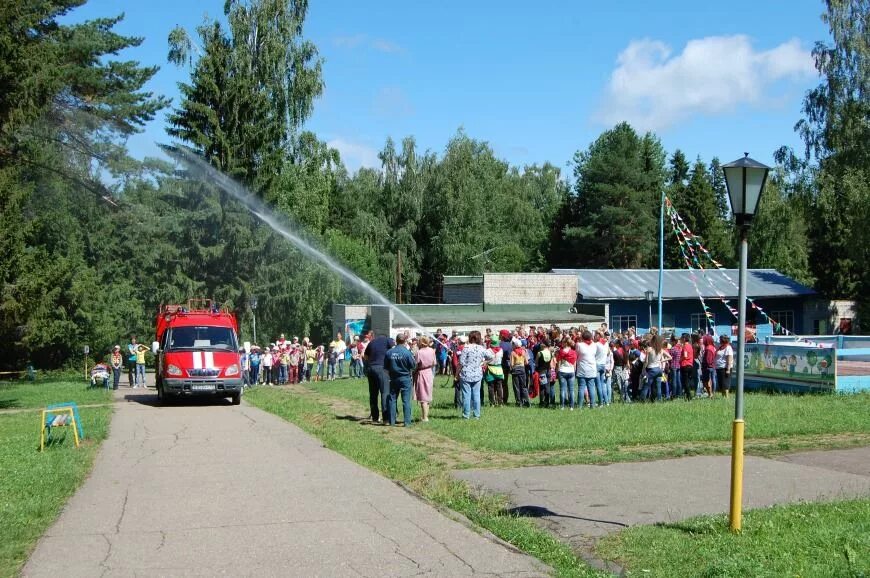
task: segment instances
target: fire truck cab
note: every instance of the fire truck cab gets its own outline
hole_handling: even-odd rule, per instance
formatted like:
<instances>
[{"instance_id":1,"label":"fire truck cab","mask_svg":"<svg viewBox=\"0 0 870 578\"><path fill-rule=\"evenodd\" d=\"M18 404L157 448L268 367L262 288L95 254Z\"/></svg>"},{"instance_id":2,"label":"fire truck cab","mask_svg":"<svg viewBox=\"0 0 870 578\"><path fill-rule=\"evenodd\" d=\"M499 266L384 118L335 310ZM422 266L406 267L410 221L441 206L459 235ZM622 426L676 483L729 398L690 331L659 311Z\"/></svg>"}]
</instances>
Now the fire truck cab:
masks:
<instances>
[{"instance_id":1,"label":"fire truck cab","mask_svg":"<svg viewBox=\"0 0 870 578\"><path fill-rule=\"evenodd\" d=\"M156 385L159 400L165 403L168 399L192 396L213 396L230 398L235 406L240 403L243 388L242 369L240 360L237 322L234 315L227 309L219 307L210 300L190 300L187 305L162 305L157 316L155 351L157 358Z\"/></svg>"}]
</instances>

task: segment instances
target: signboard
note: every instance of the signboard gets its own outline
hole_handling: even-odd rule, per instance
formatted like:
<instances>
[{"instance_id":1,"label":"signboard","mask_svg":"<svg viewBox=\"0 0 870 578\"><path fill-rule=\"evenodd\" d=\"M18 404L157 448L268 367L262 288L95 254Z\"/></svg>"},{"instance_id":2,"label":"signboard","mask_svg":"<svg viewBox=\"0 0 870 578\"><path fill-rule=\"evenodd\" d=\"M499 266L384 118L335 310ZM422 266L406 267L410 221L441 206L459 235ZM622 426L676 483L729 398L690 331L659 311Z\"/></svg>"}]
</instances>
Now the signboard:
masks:
<instances>
[{"instance_id":1,"label":"signboard","mask_svg":"<svg viewBox=\"0 0 870 578\"><path fill-rule=\"evenodd\" d=\"M354 336L361 336L362 333L365 327L365 319L347 319L345 325L345 335L344 337L346 341L352 341Z\"/></svg>"},{"instance_id":2,"label":"signboard","mask_svg":"<svg viewBox=\"0 0 870 578\"><path fill-rule=\"evenodd\" d=\"M836 372L836 354L834 348L826 348L803 346L764 344L746 344L745 375L748 379L762 380L769 379L771 383L792 383L809 387L834 389Z\"/></svg>"}]
</instances>

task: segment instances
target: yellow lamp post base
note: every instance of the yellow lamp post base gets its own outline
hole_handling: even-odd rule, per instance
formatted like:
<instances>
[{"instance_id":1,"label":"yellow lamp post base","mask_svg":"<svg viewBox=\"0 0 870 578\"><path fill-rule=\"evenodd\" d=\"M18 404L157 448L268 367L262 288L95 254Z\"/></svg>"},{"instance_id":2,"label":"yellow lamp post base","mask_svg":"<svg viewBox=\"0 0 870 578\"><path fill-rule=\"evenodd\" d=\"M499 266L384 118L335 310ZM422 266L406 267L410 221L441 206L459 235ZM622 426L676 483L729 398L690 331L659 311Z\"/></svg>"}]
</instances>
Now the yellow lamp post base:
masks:
<instances>
[{"instance_id":1,"label":"yellow lamp post base","mask_svg":"<svg viewBox=\"0 0 870 578\"><path fill-rule=\"evenodd\" d=\"M730 531L737 533L741 532L742 516L743 464L744 440L744 419L735 419L733 423L732 432L732 452L731 475L730 516Z\"/></svg>"}]
</instances>

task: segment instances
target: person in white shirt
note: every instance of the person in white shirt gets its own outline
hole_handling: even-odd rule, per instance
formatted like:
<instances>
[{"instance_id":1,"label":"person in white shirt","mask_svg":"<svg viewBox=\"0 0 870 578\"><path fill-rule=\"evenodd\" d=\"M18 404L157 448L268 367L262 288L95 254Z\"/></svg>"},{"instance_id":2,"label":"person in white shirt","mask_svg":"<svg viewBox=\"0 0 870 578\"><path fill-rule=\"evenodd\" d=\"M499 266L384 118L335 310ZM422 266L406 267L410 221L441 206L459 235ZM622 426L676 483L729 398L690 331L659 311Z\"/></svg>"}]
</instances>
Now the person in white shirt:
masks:
<instances>
[{"instance_id":1,"label":"person in white shirt","mask_svg":"<svg viewBox=\"0 0 870 578\"><path fill-rule=\"evenodd\" d=\"M647 379L643 389L642 400L647 401L651 394L651 386L655 383L656 391L656 401L662 402L661 389L663 370L666 362L670 361L671 357L664 345L664 339L659 335L652 335L650 339L650 344L646 349L646 358L644 362L644 368Z\"/></svg>"},{"instance_id":2,"label":"person in white shirt","mask_svg":"<svg viewBox=\"0 0 870 578\"><path fill-rule=\"evenodd\" d=\"M267 348L262 357L261 362L263 369L262 373L263 377L263 382L267 385L272 385L272 378L273 354L274 353Z\"/></svg>"},{"instance_id":3,"label":"person in white shirt","mask_svg":"<svg viewBox=\"0 0 870 578\"><path fill-rule=\"evenodd\" d=\"M595 358L597 373L597 385L598 406L609 405L608 397L605 388L607 370L606 369L607 356L609 352L609 348L606 343L603 333L600 331L595 332Z\"/></svg>"},{"instance_id":4,"label":"person in white shirt","mask_svg":"<svg viewBox=\"0 0 870 578\"><path fill-rule=\"evenodd\" d=\"M593 390L598 388L598 374L596 360L596 346L592 339L593 335L590 331L584 330L581 335L581 340L576 344L577 361L578 395L577 404L582 407L585 400L589 408L593 407ZM598 398L598 403L601 404L601 397L599 393Z\"/></svg>"},{"instance_id":5,"label":"person in white shirt","mask_svg":"<svg viewBox=\"0 0 870 578\"><path fill-rule=\"evenodd\" d=\"M730 342L730 337L726 335L720 335L720 343L715 355L715 365L716 377L718 386L724 397L728 397L729 393L731 373L733 365L734 354Z\"/></svg>"},{"instance_id":6,"label":"person in white shirt","mask_svg":"<svg viewBox=\"0 0 870 578\"><path fill-rule=\"evenodd\" d=\"M610 405L612 398L612 378L614 370L614 357L613 352L608 342L606 340L605 345L607 349L607 353L605 365L605 373L604 392L606 405Z\"/></svg>"}]
</instances>

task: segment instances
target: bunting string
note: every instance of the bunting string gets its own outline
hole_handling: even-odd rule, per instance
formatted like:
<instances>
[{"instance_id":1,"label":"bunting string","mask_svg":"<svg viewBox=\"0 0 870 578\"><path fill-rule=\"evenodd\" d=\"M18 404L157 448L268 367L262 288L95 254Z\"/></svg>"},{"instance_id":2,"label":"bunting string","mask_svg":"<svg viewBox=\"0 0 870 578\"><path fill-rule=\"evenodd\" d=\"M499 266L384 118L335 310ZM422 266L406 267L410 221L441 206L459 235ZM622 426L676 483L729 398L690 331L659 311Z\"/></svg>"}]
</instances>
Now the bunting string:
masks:
<instances>
[{"instance_id":1,"label":"bunting string","mask_svg":"<svg viewBox=\"0 0 870 578\"><path fill-rule=\"evenodd\" d=\"M719 299L735 319L739 318L739 311L732 306L725 295L721 292L714 282L706 273L710 265L722 275L733 287L739 291L739 286L729 274L722 264L714 258L710 251L704 246L700 237L694 234L679 214L667 195L665 201L665 208L671 222L671 226L679 244L679 250L688 269L690 278L701 302L706 317L711 326L715 327L713 323L713 316L702 295L697 284L698 280L695 271L700 271L704 279ZM819 346L816 342L800 337L787 329L774 319L757 303L752 298L747 296L747 303L756 311L771 325L774 332L782 332L795 338L796 341L806 343L814 347ZM705 268L705 262L710 264Z\"/></svg>"},{"instance_id":2,"label":"bunting string","mask_svg":"<svg viewBox=\"0 0 870 578\"><path fill-rule=\"evenodd\" d=\"M701 303L703 312L707 321L708 327L712 328L714 336L716 335L715 319L711 310L705 300L701 291L698 286L698 280L695 274L695 269L692 264L693 262L700 267L700 263L691 244L686 242L686 235L683 230L679 228L671 210L667 211L671 219L673 228L679 242L679 249L686 265L689 271L689 277ZM666 196L666 205L672 209L669 199Z\"/></svg>"}]
</instances>

